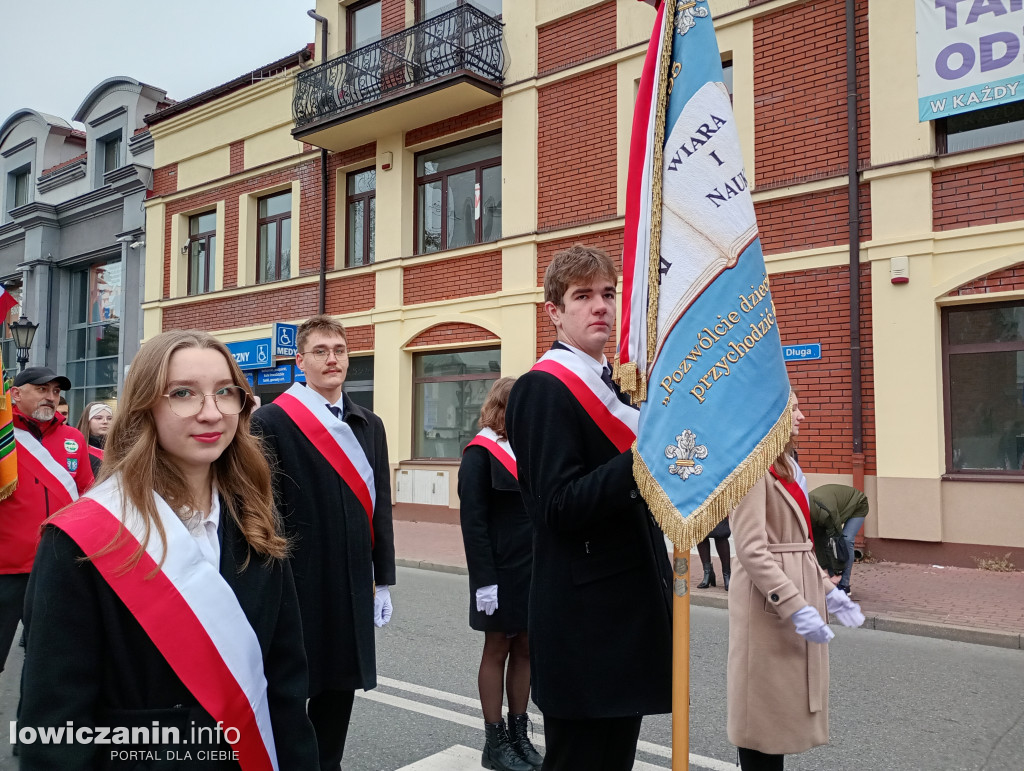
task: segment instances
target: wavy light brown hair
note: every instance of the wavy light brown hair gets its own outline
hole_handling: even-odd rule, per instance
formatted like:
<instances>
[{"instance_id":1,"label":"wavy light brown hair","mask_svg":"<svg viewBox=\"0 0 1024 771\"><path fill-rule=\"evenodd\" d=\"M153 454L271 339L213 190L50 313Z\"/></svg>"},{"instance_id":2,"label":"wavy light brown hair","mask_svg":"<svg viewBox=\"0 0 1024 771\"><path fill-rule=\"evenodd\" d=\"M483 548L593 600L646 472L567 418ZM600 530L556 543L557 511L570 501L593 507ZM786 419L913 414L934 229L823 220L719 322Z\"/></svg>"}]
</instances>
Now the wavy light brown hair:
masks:
<instances>
[{"instance_id":1,"label":"wavy light brown hair","mask_svg":"<svg viewBox=\"0 0 1024 771\"><path fill-rule=\"evenodd\" d=\"M793 462L796 441L792 435L780 455L773 464L773 468L780 479L788 483L792 483L795 478L795 470ZM796 389L791 389L790 410L794 410L794 399L797 395Z\"/></svg>"},{"instance_id":2,"label":"wavy light brown hair","mask_svg":"<svg viewBox=\"0 0 1024 771\"><path fill-rule=\"evenodd\" d=\"M482 406L478 424L480 428L491 428L501 440L507 440L505 425L505 413L509 395L516 380L514 377L503 377L494 382Z\"/></svg>"},{"instance_id":3,"label":"wavy light brown hair","mask_svg":"<svg viewBox=\"0 0 1024 771\"><path fill-rule=\"evenodd\" d=\"M568 249L556 253L545 272L544 281L544 298L546 302L551 302L564 311L564 295L571 285L586 283L596 278L606 278L614 285L618 281L615 265L611 257L602 249L577 243Z\"/></svg>"},{"instance_id":4,"label":"wavy light brown hair","mask_svg":"<svg viewBox=\"0 0 1024 771\"><path fill-rule=\"evenodd\" d=\"M137 565L154 530L166 546L166 534L158 516L152 493L156 492L176 511L183 507L206 508L191 500L186 478L159 447L153 409L166 391L170 359L176 351L188 349L207 349L219 352L228 364L233 384L244 389L246 397L234 438L213 465L214 478L228 514L241 530L251 550L268 559L280 559L288 556L288 542L280 533L273 503L270 471L259 441L250 431L251 415L255 402L247 381L225 345L210 334L197 330L173 330L161 334L144 343L131 365L117 412L107 437L99 482L119 473L123 506L129 504L139 511L144 521L144 533L140 544L123 567L129 570ZM120 530L112 543L89 558L94 558L112 550L121 537Z\"/></svg>"}]
</instances>

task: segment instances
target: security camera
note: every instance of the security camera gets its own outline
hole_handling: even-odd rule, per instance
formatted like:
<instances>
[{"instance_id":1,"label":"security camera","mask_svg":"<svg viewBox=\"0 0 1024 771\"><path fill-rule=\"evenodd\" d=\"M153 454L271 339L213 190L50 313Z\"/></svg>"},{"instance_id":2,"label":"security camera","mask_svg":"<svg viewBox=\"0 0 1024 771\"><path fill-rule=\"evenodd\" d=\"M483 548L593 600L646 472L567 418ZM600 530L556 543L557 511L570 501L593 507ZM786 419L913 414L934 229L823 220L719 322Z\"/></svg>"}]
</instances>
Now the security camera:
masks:
<instances>
[{"instance_id":1,"label":"security camera","mask_svg":"<svg viewBox=\"0 0 1024 771\"><path fill-rule=\"evenodd\" d=\"M145 246L145 240L139 240L141 241L136 241L129 245L131 249L136 249L140 247L141 246Z\"/></svg>"}]
</instances>

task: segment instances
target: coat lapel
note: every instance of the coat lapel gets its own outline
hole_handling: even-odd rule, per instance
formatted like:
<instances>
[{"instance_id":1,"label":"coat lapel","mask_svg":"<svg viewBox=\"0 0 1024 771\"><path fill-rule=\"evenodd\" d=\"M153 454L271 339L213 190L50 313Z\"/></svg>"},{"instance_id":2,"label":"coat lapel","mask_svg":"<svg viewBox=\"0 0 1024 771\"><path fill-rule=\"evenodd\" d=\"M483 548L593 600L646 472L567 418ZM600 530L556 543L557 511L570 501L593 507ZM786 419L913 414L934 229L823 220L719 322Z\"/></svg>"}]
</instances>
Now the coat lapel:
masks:
<instances>
[{"instance_id":1,"label":"coat lapel","mask_svg":"<svg viewBox=\"0 0 1024 771\"><path fill-rule=\"evenodd\" d=\"M799 527L804 539L810 540L810 535L807 528L807 523L798 503L790 494L786 489L782 482L773 475L771 475L771 479L775 487L787 504L791 512L798 522Z\"/></svg>"}]
</instances>

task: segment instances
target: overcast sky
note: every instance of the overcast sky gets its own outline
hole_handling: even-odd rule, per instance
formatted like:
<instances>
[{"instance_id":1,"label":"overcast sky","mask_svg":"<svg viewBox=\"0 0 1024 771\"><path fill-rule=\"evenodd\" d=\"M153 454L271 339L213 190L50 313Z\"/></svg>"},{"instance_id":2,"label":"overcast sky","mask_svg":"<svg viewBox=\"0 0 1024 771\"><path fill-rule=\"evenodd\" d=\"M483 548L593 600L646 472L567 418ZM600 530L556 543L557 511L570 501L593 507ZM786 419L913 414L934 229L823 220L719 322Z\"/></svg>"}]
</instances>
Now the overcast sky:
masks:
<instances>
[{"instance_id":1,"label":"overcast sky","mask_svg":"<svg viewBox=\"0 0 1024 771\"><path fill-rule=\"evenodd\" d=\"M313 41L317 29L305 12L315 6L315 0L51 0L41 3L30 0L0 0L0 44L4 73L0 78L0 125L17 109L30 108L55 115L71 123L75 112L95 85L112 76L128 76L163 89L175 100L185 99L292 53Z\"/></svg>"}]
</instances>

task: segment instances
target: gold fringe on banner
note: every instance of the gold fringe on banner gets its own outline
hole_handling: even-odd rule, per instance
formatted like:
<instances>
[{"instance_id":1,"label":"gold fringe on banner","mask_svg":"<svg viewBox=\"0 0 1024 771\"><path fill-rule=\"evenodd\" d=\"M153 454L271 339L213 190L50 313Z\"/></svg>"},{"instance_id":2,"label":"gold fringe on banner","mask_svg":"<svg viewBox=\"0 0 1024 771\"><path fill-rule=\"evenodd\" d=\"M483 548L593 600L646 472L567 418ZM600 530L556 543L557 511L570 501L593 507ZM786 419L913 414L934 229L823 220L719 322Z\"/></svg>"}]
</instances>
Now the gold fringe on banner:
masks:
<instances>
[{"instance_id":1,"label":"gold fringe on banner","mask_svg":"<svg viewBox=\"0 0 1024 771\"><path fill-rule=\"evenodd\" d=\"M633 405L637 405L646 400L647 396L647 387L646 378L640 376L639 368L635 362L620 363L617 353L613 362L613 378L619 385L621 391L629 395Z\"/></svg>"},{"instance_id":2,"label":"gold fringe on banner","mask_svg":"<svg viewBox=\"0 0 1024 771\"><path fill-rule=\"evenodd\" d=\"M791 439L792 411L788 400L783 413L766 436L740 465L724 479L705 501L689 517L683 517L671 501L667 494L655 479L633 443L634 464L633 473L639 489L661 529L678 549L687 553L697 543L701 541L733 510L756 483L765 475Z\"/></svg>"}]
</instances>

